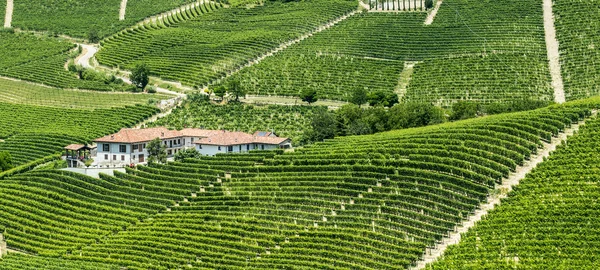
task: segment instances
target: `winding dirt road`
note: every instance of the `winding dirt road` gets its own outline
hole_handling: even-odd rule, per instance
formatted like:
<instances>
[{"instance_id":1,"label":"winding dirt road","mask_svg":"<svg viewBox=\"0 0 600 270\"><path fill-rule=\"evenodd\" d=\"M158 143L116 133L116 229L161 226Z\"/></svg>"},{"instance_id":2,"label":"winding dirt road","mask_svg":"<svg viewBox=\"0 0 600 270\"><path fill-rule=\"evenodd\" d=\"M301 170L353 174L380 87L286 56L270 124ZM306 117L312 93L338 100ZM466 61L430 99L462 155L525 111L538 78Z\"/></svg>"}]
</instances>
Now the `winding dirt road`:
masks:
<instances>
[{"instance_id":1,"label":"winding dirt road","mask_svg":"<svg viewBox=\"0 0 600 270\"><path fill-rule=\"evenodd\" d=\"M14 0L7 0L6 10L5 15L4 27L7 28L11 28L12 24L12 18L14 6Z\"/></svg>"}]
</instances>

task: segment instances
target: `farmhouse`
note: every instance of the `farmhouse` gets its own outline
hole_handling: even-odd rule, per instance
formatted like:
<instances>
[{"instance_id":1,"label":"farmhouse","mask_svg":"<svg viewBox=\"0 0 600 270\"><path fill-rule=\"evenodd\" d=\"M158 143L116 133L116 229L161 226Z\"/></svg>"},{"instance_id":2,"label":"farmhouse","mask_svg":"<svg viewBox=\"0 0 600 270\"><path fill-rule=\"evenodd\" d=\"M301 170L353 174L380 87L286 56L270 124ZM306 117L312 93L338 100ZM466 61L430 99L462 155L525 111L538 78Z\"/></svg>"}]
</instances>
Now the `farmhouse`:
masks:
<instances>
[{"instance_id":1,"label":"farmhouse","mask_svg":"<svg viewBox=\"0 0 600 270\"><path fill-rule=\"evenodd\" d=\"M184 129L179 131L175 130L170 130L164 127L155 127L157 128L137 129L123 129L116 133L94 140L97 145L97 151L94 160L98 165L134 164L146 162L148 155L147 148L147 144L158 137L166 147L168 157L172 157L178 152L185 149L195 148L203 155L213 156L218 153L245 152L258 149L263 150L269 150L281 148L292 148L291 141L287 138L280 138L270 132L258 132L251 134L240 132L233 132L222 130Z\"/></svg>"}]
</instances>

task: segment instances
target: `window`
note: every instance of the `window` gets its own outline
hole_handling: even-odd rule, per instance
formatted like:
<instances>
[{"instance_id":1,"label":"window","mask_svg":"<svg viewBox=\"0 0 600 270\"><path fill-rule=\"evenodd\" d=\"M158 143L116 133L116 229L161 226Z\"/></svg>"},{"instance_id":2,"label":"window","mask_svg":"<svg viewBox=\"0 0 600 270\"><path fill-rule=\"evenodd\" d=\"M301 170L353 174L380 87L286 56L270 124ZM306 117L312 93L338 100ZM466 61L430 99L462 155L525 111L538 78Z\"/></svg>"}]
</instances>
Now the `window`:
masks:
<instances>
[{"instance_id":1,"label":"window","mask_svg":"<svg viewBox=\"0 0 600 270\"><path fill-rule=\"evenodd\" d=\"M233 150L233 146L228 146L228 152L232 152Z\"/></svg>"},{"instance_id":2,"label":"window","mask_svg":"<svg viewBox=\"0 0 600 270\"><path fill-rule=\"evenodd\" d=\"M198 145L199 150L200 149L204 149L202 147L202 145Z\"/></svg>"},{"instance_id":3,"label":"window","mask_svg":"<svg viewBox=\"0 0 600 270\"><path fill-rule=\"evenodd\" d=\"M127 146L125 145L119 145L119 152L122 153L126 153L127 151Z\"/></svg>"},{"instance_id":4,"label":"window","mask_svg":"<svg viewBox=\"0 0 600 270\"><path fill-rule=\"evenodd\" d=\"M116 155L113 155L112 160L117 160Z\"/></svg>"},{"instance_id":5,"label":"window","mask_svg":"<svg viewBox=\"0 0 600 270\"><path fill-rule=\"evenodd\" d=\"M103 152L109 152L110 150L110 145L108 144L103 144Z\"/></svg>"},{"instance_id":6,"label":"window","mask_svg":"<svg viewBox=\"0 0 600 270\"><path fill-rule=\"evenodd\" d=\"M138 149L138 145L135 145L135 143L132 147L132 151L137 151Z\"/></svg>"},{"instance_id":7,"label":"window","mask_svg":"<svg viewBox=\"0 0 600 270\"><path fill-rule=\"evenodd\" d=\"M125 156L123 155L121 155L121 161L125 161Z\"/></svg>"},{"instance_id":8,"label":"window","mask_svg":"<svg viewBox=\"0 0 600 270\"><path fill-rule=\"evenodd\" d=\"M172 155L172 150L168 150L167 153L168 155Z\"/></svg>"},{"instance_id":9,"label":"window","mask_svg":"<svg viewBox=\"0 0 600 270\"><path fill-rule=\"evenodd\" d=\"M144 144L143 143L142 150L146 148L146 144Z\"/></svg>"},{"instance_id":10,"label":"window","mask_svg":"<svg viewBox=\"0 0 600 270\"><path fill-rule=\"evenodd\" d=\"M239 150L241 153L242 149L242 145L239 145Z\"/></svg>"},{"instance_id":11,"label":"window","mask_svg":"<svg viewBox=\"0 0 600 270\"><path fill-rule=\"evenodd\" d=\"M182 144L181 143L181 139L178 139L177 142L178 145Z\"/></svg>"},{"instance_id":12,"label":"window","mask_svg":"<svg viewBox=\"0 0 600 270\"><path fill-rule=\"evenodd\" d=\"M261 150L264 150L265 148L265 146L263 145L261 145Z\"/></svg>"},{"instance_id":13,"label":"window","mask_svg":"<svg viewBox=\"0 0 600 270\"><path fill-rule=\"evenodd\" d=\"M249 151L250 149L250 144L246 145L246 150Z\"/></svg>"},{"instance_id":14,"label":"window","mask_svg":"<svg viewBox=\"0 0 600 270\"><path fill-rule=\"evenodd\" d=\"M109 159L108 154L105 154L104 157L105 160L108 160Z\"/></svg>"},{"instance_id":15,"label":"window","mask_svg":"<svg viewBox=\"0 0 600 270\"><path fill-rule=\"evenodd\" d=\"M221 151L221 146L218 146L218 151Z\"/></svg>"},{"instance_id":16,"label":"window","mask_svg":"<svg viewBox=\"0 0 600 270\"><path fill-rule=\"evenodd\" d=\"M167 141L164 141L164 142L165 147L168 143Z\"/></svg>"}]
</instances>

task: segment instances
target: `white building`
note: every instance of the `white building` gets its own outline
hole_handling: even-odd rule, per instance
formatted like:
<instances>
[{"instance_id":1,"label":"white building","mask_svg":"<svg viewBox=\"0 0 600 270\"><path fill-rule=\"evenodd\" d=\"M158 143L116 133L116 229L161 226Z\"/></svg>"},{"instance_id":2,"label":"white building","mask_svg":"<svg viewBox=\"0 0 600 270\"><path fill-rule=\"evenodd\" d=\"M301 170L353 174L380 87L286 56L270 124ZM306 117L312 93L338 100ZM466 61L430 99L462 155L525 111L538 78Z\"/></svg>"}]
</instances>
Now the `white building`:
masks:
<instances>
[{"instance_id":1,"label":"white building","mask_svg":"<svg viewBox=\"0 0 600 270\"><path fill-rule=\"evenodd\" d=\"M143 163L147 162L148 154L146 147L148 143L158 137L166 147L168 157L172 157L179 151L184 149L195 148L203 155L213 156L218 153L239 152L244 152L255 149L268 150L282 148L292 148L291 141L287 138L279 138L270 132L257 132L253 135L240 132L232 132L220 130L185 129L180 131L172 130L162 127L139 129L122 129L117 133L93 140L97 145L97 152L94 158L94 163L101 166L106 165L125 165Z\"/></svg>"}]
</instances>

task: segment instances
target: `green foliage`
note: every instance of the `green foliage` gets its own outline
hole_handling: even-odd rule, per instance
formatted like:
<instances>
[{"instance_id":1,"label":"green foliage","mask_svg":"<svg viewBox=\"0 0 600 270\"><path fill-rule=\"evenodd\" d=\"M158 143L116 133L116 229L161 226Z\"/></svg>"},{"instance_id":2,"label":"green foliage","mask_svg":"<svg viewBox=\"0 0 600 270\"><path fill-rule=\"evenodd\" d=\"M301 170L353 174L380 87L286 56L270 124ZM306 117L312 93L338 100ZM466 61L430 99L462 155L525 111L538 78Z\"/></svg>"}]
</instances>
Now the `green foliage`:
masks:
<instances>
[{"instance_id":1,"label":"green foliage","mask_svg":"<svg viewBox=\"0 0 600 270\"><path fill-rule=\"evenodd\" d=\"M223 77L229 72L237 69L252 60L276 48L281 44L301 36L317 27L357 8L356 2L344 0L312 0L286 3L268 1L265 5L252 8L241 7L221 8L218 4L206 3L191 11L181 15L171 16L164 21L156 24L150 23L136 29L122 32L103 41L102 49L97 55L98 61L104 65L132 69L138 62L147 63L151 69L153 74L167 80L179 81L186 85L202 87ZM149 51L162 52L159 54L151 54L141 53ZM253 93L243 82L242 87ZM177 48L173 49L172 44L177 44Z\"/></svg>"},{"instance_id":2,"label":"green foliage","mask_svg":"<svg viewBox=\"0 0 600 270\"><path fill-rule=\"evenodd\" d=\"M304 132L310 129L310 122L314 115L326 111L327 107L317 106L307 106L267 105L263 106L255 105L248 105L240 103L232 103L225 105L217 105L211 104L206 100L206 96L202 94L195 94L189 96L187 100L179 107L174 109L172 113L148 125L149 126L164 126L175 129L182 129L188 127L218 130L223 129L233 131L240 131L250 133L257 131L274 131L277 136L291 138L295 145L300 142L300 138Z\"/></svg>"},{"instance_id":3,"label":"green foliage","mask_svg":"<svg viewBox=\"0 0 600 270\"><path fill-rule=\"evenodd\" d=\"M331 139L335 137L336 133L336 128L337 124L335 114L331 112L324 112L319 114L315 114L312 119L311 124L312 129L304 133L303 142L318 142L322 141L326 139Z\"/></svg>"},{"instance_id":4,"label":"green foliage","mask_svg":"<svg viewBox=\"0 0 600 270\"><path fill-rule=\"evenodd\" d=\"M367 96L367 102L368 100L370 106L378 106L391 107L399 103L398 96L396 93L389 91L378 90L370 93Z\"/></svg>"},{"instance_id":5,"label":"green foliage","mask_svg":"<svg viewBox=\"0 0 600 270\"><path fill-rule=\"evenodd\" d=\"M144 91L149 82L150 70L146 64L137 64L131 73L131 78L130 78L133 85L134 85L143 91Z\"/></svg>"},{"instance_id":6,"label":"green foliage","mask_svg":"<svg viewBox=\"0 0 600 270\"><path fill-rule=\"evenodd\" d=\"M8 170L12 168L13 168L13 166L12 157L10 153L6 151L2 151L1 153L0 151L0 172Z\"/></svg>"},{"instance_id":7,"label":"green foliage","mask_svg":"<svg viewBox=\"0 0 600 270\"><path fill-rule=\"evenodd\" d=\"M214 95L220 98L220 100L224 100L223 99L226 94L227 90L224 85L220 85L216 87L215 87L214 91Z\"/></svg>"},{"instance_id":8,"label":"green foliage","mask_svg":"<svg viewBox=\"0 0 600 270\"><path fill-rule=\"evenodd\" d=\"M180 162L184 161L186 159L197 159L202 157L202 155L194 148L188 148L190 149L185 149L177 152L174 156L174 160Z\"/></svg>"},{"instance_id":9,"label":"green foliage","mask_svg":"<svg viewBox=\"0 0 600 270\"><path fill-rule=\"evenodd\" d=\"M317 91L314 89L306 89L301 92L300 97L303 102L307 102L309 104L313 103L317 101L318 101Z\"/></svg>"},{"instance_id":10,"label":"green foliage","mask_svg":"<svg viewBox=\"0 0 600 270\"><path fill-rule=\"evenodd\" d=\"M472 118L476 117L481 114L481 108L480 104L476 102L464 101L460 101L458 102L453 104L452 107L452 112L450 116L450 120L454 121L456 120L460 120Z\"/></svg>"},{"instance_id":11,"label":"green foliage","mask_svg":"<svg viewBox=\"0 0 600 270\"><path fill-rule=\"evenodd\" d=\"M434 4L433 0L425 0L425 8L428 9L432 9L434 5Z\"/></svg>"},{"instance_id":12,"label":"green foliage","mask_svg":"<svg viewBox=\"0 0 600 270\"><path fill-rule=\"evenodd\" d=\"M366 89L358 87L359 88L354 89L352 93L352 95L349 101L350 101L350 103L358 105L359 107L364 104L367 103L367 93Z\"/></svg>"},{"instance_id":13,"label":"green foliage","mask_svg":"<svg viewBox=\"0 0 600 270\"><path fill-rule=\"evenodd\" d=\"M166 163L167 160L166 145L162 143L162 141L158 138L156 138L148 143L147 145L148 159L148 163Z\"/></svg>"},{"instance_id":14,"label":"green foliage","mask_svg":"<svg viewBox=\"0 0 600 270\"><path fill-rule=\"evenodd\" d=\"M227 90L228 93L234 97L234 102L239 102L239 97L245 97L247 91L243 88L238 80L229 80L226 86Z\"/></svg>"},{"instance_id":15,"label":"green foliage","mask_svg":"<svg viewBox=\"0 0 600 270\"><path fill-rule=\"evenodd\" d=\"M100 37L95 29L91 29L93 30L90 30L87 36L88 41L91 43L98 43L100 41Z\"/></svg>"}]
</instances>

